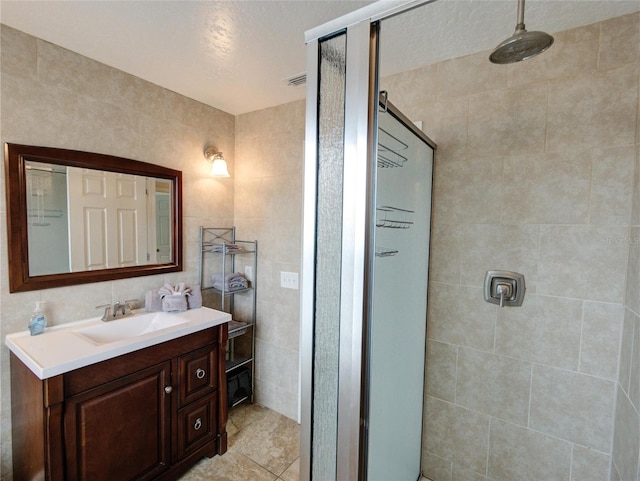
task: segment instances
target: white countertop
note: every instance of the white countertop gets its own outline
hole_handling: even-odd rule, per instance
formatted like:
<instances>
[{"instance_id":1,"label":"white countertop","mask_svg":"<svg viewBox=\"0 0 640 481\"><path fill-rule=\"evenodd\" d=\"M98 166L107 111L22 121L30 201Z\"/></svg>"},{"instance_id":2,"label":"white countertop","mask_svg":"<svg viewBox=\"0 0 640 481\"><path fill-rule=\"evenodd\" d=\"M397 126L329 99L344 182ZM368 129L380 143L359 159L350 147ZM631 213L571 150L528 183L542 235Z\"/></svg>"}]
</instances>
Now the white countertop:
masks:
<instances>
[{"instance_id":1,"label":"white countertop","mask_svg":"<svg viewBox=\"0 0 640 481\"><path fill-rule=\"evenodd\" d=\"M129 322L136 323L136 316L149 315L143 310L135 311L134 315L105 323L98 317L47 328L44 333L31 337L29 330L7 335L4 344L40 379L46 379L76 369L109 359L202 330L222 324L231 320L231 314L204 307L177 313L160 313L166 316L180 316L182 321L180 324L133 336L112 342L97 343L78 333L78 330L93 326L102 326L112 323Z\"/></svg>"}]
</instances>

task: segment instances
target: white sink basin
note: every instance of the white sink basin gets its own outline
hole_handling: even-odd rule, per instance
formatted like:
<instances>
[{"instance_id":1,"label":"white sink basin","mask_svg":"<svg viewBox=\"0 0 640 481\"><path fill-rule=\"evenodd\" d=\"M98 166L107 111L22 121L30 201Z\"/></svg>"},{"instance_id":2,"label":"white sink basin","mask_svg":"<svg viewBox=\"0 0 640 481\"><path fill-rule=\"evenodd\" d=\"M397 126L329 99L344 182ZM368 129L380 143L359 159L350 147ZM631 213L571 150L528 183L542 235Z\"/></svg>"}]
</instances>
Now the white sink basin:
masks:
<instances>
[{"instance_id":1,"label":"white sink basin","mask_svg":"<svg viewBox=\"0 0 640 481\"><path fill-rule=\"evenodd\" d=\"M116 320L104 322L100 324L87 327L73 331L73 333L82 337L98 345L111 343L144 335L179 325L188 322L188 318L182 316L178 313L153 312L140 315L126 317Z\"/></svg>"},{"instance_id":2,"label":"white sink basin","mask_svg":"<svg viewBox=\"0 0 640 481\"><path fill-rule=\"evenodd\" d=\"M40 379L45 379L141 349L155 345L226 323L231 320L231 314L204 307L181 312L171 313L149 313L142 310L135 311L133 315L112 321L102 322L99 317L48 327L43 334L33 336L26 330L6 335L5 342L10 350Z\"/></svg>"}]
</instances>

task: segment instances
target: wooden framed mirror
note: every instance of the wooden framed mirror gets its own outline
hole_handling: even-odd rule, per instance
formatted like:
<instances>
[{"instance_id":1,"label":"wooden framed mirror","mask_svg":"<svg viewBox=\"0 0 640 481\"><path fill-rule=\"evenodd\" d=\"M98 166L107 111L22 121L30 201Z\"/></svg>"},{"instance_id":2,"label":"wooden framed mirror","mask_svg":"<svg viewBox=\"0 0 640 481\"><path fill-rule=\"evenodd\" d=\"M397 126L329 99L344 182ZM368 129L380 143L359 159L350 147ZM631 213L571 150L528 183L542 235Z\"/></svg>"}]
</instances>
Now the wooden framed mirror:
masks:
<instances>
[{"instance_id":1,"label":"wooden framed mirror","mask_svg":"<svg viewBox=\"0 0 640 481\"><path fill-rule=\"evenodd\" d=\"M182 175L180 171L148 163L109 155L54 148L22 145L6 143L5 149L9 282L10 293L180 271L182 267Z\"/></svg>"}]
</instances>

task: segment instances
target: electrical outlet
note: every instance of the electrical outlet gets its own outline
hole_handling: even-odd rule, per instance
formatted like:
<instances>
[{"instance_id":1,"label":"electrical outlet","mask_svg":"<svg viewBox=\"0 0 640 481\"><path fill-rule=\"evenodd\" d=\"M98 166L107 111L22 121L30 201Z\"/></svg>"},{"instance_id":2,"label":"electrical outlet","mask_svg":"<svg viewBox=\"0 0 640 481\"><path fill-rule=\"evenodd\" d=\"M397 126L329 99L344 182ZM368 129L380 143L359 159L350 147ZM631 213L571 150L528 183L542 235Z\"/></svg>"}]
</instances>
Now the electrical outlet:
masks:
<instances>
[{"instance_id":1,"label":"electrical outlet","mask_svg":"<svg viewBox=\"0 0 640 481\"><path fill-rule=\"evenodd\" d=\"M245 276L249 281L253 281L253 270L252 266L245 266L244 269Z\"/></svg>"},{"instance_id":2,"label":"electrical outlet","mask_svg":"<svg viewBox=\"0 0 640 481\"><path fill-rule=\"evenodd\" d=\"M288 272L281 272L281 287L291 289L297 290L299 288L298 279L298 273Z\"/></svg>"}]
</instances>

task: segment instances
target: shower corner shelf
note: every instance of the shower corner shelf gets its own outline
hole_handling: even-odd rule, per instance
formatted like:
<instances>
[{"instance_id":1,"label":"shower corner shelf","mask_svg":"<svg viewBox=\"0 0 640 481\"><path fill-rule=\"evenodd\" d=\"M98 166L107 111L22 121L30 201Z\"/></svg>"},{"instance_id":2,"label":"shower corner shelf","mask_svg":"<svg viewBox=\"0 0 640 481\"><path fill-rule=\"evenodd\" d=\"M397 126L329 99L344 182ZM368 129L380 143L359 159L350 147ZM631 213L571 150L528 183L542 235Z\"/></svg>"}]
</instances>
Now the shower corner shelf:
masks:
<instances>
[{"instance_id":1,"label":"shower corner shelf","mask_svg":"<svg viewBox=\"0 0 640 481\"><path fill-rule=\"evenodd\" d=\"M228 337L225 369L227 376L229 408L247 401L253 403L254 398L256 309L257 305L256 292L258 241L245 241L237 239L235 227L206 227L200 226L200 279L203 296L203 305L232 314L232 319L228 324ZM221 290L213 287L212 275L222 273L223 275L236 272L243 267L251 269L249 286L230 290L223 281Z\"/></svg>"},{"instance_id":2,"label":"shower corner shelf","mask_svg":"<svg viewBox=\"0 0 640 481\"><path fill-rule=\"evenodd\" d=\"M398 252L398 250L393 249L380 246L379 246L375 248L375 256L378 257L388 257L395 256Z\"/></svg>"},{"instance_id":3,"label":"shower corner shelf","mask_svg":"<svg viewBox=\"0 0 640 481\"><path fill-rule=\"evenodd\" d=\"M378 150L377 159L377 166L380 168L392 168L403 167L404 163L409 159L400 153L400 152L408 149L408 145L400 140L395 136L382 128L379 128Z\"/></svg>"},{"instance_id":4,"label":"shower corner shelf","mask_svg":"<svg viewBox=\"0 0 640 481\"><path fill-rule=\"evenodd\" d=\"M376 209L377 213L376 218L376 227L398 229L408 229L413 225L413 221L408 220L415 211L389 206L378 206Z\"/></svg>"}]
</instances>

